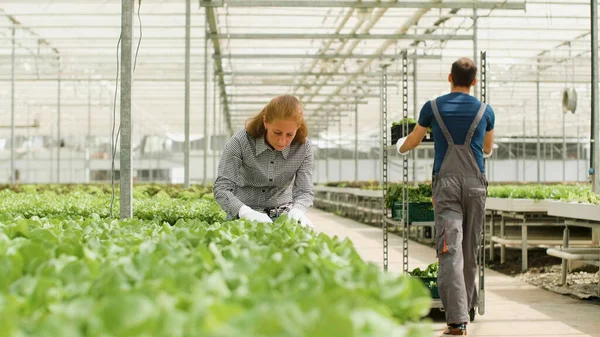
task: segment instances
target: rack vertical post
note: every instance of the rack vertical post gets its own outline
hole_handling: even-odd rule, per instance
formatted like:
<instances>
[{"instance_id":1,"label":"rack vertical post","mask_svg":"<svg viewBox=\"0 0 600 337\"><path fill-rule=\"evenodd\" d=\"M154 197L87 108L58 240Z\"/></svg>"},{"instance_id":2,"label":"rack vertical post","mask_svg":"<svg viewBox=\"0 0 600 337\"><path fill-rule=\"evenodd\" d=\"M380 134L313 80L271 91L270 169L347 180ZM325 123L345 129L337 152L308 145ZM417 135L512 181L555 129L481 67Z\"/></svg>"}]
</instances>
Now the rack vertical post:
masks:
<instances>
[{"instance_id":1,"label":"rack vertical post","mask_svg":"<svg viewBox=\"0 0 600 337\"><path fill-rule=\"evenodd\" d=\"M479 256L478 260L479 274L479 280L478 313L483 316L485 312L485 265L485 245L486 227L485 222L482 227L482 231L479 248ZM480 95L482 103L487 103L487 65L486 52L482 51L480 54L480 71L481 81L480 88L481 92Z\"/></svg>"},{"instance_id":2,"label":"rack vertical post","mask_svg":"<svg viewBox=\"0 0 600 337\"><path fill-rule=\"evenodd\" d=\"M389 129L387 125L387 77L386 70L387 66L382 66L382 70L381 93L380 91L382 121L384 130L382 134L383 148L382 156L383 190L383 215L382 220L384 256L384 270L387 271L388 267L388 235L387 228L388 216L385 198L387 194L388 178L388 155L386 151L392 149L396 154L396 144L387 144L388 137L387 133ZM403 231L403 274L409 274L409 228L410 224L408 187L409 181L409 156L402 156L402 215L401 219ZM402 73L402 118L408 118L408 50L403 50L400 58ZM432 308L438 308L443 310L443 305L440 298L434 298L432 302ZM404 135L408 135L408 123L403 123L402 128ZM433 144L428 144L427 147L432 148Z\"/></svg>"},{"instance_id":3,"label":"rack vertical post","mask_svg":"<svg viewBox=\"0 0 600 337\"><path fill-rule=\"evenodd\" d=\"M381 218L383 235L383 263L384 271L387 272L388 268L388 239L387 220L386 222L387 214L386 200L388 179L387 174L387 143L388 139L387 134L387 71L388 64L382 66L381 95L380 94L381 104L381 110L382 116L381 120L382 126L382 145L381 149L382 159L382 178L383 196L382 211L383 213Z\"/></svg>"},{"instance_id":4,"label":"rack vertical post","mask_svg":"<svg viewBox=\"0 0 600 337\"><path fill-rule=\"evenodd\" d=\"M402 217L403 229L403 269L404 273L408 273L408 259L409 219L409 210L408 181L408 173L409 169L408 160L408 156L402 156L403 163L402 168L403 181L402 190L402 209L403 213ZM402 118L407 120L408 116L408 50L403 50L401 59L402 77ZM404 136L408 135L408 129L409 127L408 123L403 123L402 127Z\"/></svg>"}]
</instances>

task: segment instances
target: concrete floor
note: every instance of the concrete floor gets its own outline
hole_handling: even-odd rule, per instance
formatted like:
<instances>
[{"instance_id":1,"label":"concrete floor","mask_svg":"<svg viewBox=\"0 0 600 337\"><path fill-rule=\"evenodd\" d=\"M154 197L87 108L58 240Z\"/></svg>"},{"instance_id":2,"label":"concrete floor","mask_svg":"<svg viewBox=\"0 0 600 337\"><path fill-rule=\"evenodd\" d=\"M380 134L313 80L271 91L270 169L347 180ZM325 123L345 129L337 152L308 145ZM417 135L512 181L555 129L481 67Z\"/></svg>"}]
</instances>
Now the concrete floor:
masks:
<instances>
[{"instance_id":1,"label":"concrete floor","mask_svg":"<svg viewBox=\"0 0 600 337\"><path fill-rule=\"evenodd\" d=\"M595 336L600 337L600 306L537 288L515 278L486 269L486 307L485 315L481 316L477 315L475 321L468 326L468 336L575 336L582 337ZM328 235L351 239L364 260L376 263L383 268L382 233L380 229L313 208L308 215L315 225L315 229ZM418 267L425 267L436 260L434 249L411 241L409 245L409 270ZM402 237L390 234L389 239L388 272L402 272ZM444 315L435 309L431 315L435 330L432 336L439 336L445 327Z\"/></svg>"}]
</instances>

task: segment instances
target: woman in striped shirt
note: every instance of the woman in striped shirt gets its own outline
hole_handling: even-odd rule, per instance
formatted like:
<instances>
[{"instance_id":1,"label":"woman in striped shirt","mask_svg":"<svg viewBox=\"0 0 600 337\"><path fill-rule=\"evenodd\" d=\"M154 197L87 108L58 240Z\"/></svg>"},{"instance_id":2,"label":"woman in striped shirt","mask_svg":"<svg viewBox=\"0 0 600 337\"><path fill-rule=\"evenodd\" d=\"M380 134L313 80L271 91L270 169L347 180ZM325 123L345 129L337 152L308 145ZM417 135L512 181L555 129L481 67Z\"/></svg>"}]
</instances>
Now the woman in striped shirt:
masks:
<instances>
[{"instance_id":1,"label":"woman in striped shirt","mask_svg":"<svg viewBox=\"0 0 600 337\"><path fill-rule=\"evenodd\" d=\"M314 157L304 116L303 106L295 96L283 95L274 98L256 115L247 121L245 128L236 132L226 145L219 163L218 175L214 184L214 195L217 202L226 213L228 219L244 218L251 221L268 222L286 213L288 218L304 226L313 226L306 214L307 209L312 206L314 197L312 178L314 167Z\"/></svg>"}]
</instances>

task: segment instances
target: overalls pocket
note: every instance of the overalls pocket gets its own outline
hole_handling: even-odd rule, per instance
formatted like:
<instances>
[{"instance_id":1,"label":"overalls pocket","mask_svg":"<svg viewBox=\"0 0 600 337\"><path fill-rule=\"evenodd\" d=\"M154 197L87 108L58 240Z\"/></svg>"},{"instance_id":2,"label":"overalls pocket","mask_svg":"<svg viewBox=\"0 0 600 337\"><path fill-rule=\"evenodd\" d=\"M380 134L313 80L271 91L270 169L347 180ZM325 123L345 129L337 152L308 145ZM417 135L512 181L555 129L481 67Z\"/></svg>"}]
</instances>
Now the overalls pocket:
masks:
<instances>
[{"instance_id":1,"label":"overalls pocket","mask_svg":"<svg viewBox=\"0 0 600 337\"><path fill-rule=\"evenodd\" d=\"M469 188L469 197L485 197L487 194L487 189L482 187L483 188Z\"/></svg>"},{"instance_id":2,"label":"overalls pocket","mask_svg":"<svg viewBox=\"0 0 600 337\"><path fill-rule=\"evenodd\" d=\"M435 224L436 236L436 256L438 257L443 254L454 255L459 247L462 243L462 233L461 229L462 221L445 219L436 216Z\"/></svg>"},{"instance_id":3,"label":"overalls pocket","mask_svg":"<svg viewBox=\"0 0 600 337\"><path fill-rule=\"evenodd\" d=\"M470 210L478 215L476 216L484 216L485 211L485 207L487 196L487 189L484 187L477 187L475 188L469 188L468 193L469 199L468 201L471 205Z\"/></svg>"}]
</instances>

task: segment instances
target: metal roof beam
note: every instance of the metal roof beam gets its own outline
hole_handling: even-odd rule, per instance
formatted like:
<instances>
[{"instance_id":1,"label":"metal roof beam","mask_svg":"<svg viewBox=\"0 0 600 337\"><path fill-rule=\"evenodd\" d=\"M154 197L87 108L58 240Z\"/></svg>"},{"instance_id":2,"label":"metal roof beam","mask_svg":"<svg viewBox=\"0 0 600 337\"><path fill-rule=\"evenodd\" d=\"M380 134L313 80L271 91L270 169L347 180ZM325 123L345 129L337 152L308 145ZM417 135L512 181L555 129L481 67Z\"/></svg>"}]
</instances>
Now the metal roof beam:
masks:
<instances>
[{"instance_id":1,"label":"metal roof beam","mask_svg":"<svg viewBox=\"0 0 600 337\"><path fill-rule=\"evenodd\" d=\"M328 111L332 114L328 117L348 117L349 115L350 110L330 110ZM242 116L243 115L232 115L232 121L244 121L252 117L256 114L260 112L259 110L255 111L251 114ZM319 121L325 119L326 115L311 115L309 114L304 118L308 121Z\"/></svg>"},{"instance_id":2,"label":"metal roof beam","mask_svg":"<svg viewBox=\"0 0 600 337\"><path fill-rule=\"evenodd\" d=\"M361 23L360 31L364 34L368 34L373 27L378 23L388 10L385 8L379 8L373 11L373 12L366 21L361 20L359 21L365 23L364 27ZM362 40L355 39L349 44L349 48L346 49L348 54L352 54L358 46ZM343 58L342 62L338 62L334 67L333 71L336 72L345 64L347 60ZM316 88L317 94L322 89L322 85L332 78L325 77L325 80L318 84ZM346 39L342 44L336 51L338 54L342 51L346 44L350 41ZM300 97L304 101L310 101L314 96L314 94L305 99L304 95ZM384 51L379 51L381 52L375 53L379 55L384 54ZM402 34L406 34L407 32L403 30ZM299 89L297 86L294 92L295 92ZM352 34L356 34L356 31L353 31ZM304 81L300 81L300 83L304 83ZM359 70L363 71L364 69Z\"/></svg>"},{"instance_id":3,"label":"metal roof beam","mask_svg":"<svg viewBox=\"0 0 600 337\"><path fill-rule=\"evenodd\" d=\"M265 83L227 83L226 86L245 87L288 87L300 85L300 86L313 87L313 84L299 84L296 82L290 81L286 81L288 82ZM371 83L372 84L349 84L349 86L354 87L358 86L363 87L368 87L379 88L380 86L379 84L375 84ZM343 84L341 83L327 83L329 84L318 85L324 87L334 87L336 88Z\"/></svg>"},{"instance_id":4,"label":"metal roof beam","mask_svg":"<svg viewBox=\"0 0 600 337\"><path fill-rule=\"evenodd\" d=\"M55 55L60 55L60 52L54 47L45 39L40 37L34 30L24 25L20 22L12 15L7 14L4 10L0 8L1 15L3 15L17 27L22 30L29 32L32 36L28 38L36 40L38 44L38 48L42 44L46 45L47 47L55 53ZM28 39L26 38L20 37L15 39L15 43L22 48L27 50L34 56L40 57L40 54L36 55L36 51L32 51L27 47L26 47L19 41ZM14 37L2 34L1 35L6 37L6 40L12 41Z\"/></svg>"},{"instance_id":5,"label":"metal roof beam","mask_svg":"<svg viewBox=\"0 0 600 337\"><path fill-rule=\"evenodd\" d=\"M260 109L233 109L231 110L232 114L232 119L236 119L234 118L241 119L245 119L255 115L256 114L260 112ZM332 109L328 111L337 112L341 111L338 109Z\"/></svg>"},{"instance_id":6,"label":"metal roof beam","mask_svg":"<svg viewBox=\"0 0 600 337\"><path fill-rule=\"evenodd\" d=\"M280 92L281 93L259 93L237 94L230 94L229 97L273 97L284 94ZM351 94L339 94L334 96L344 98L377 98L380 96L378 95L371 95ZM330 94L320 93L315 96L319 97L328 97L332 95ZM267 103L266 101L265 104Z\"/></svg>"},{"instance_id":7,"label":"metal roof beam","mask_svg":"<svg viewBox=\"0 0 600 337\"><path fill-rule=\"evenodd\" d=\"M522 74L517 78L509 73L493 73L497 78L491 83L536 83L538 80L536 75ZM264 87L281 88L282 91L287 91L290 87L298 85L298 82L288 81L271 83L249 83L245 82L239 83L226 83L225 86L246 87ZM172 77L135 77L135 83L147 82L152 83L156 82L171 83L184 82L184 78ZM15 81L22 82L49 82L58 81L56 75L38 78L33 75L30 77L17 77ZM420 76L419 83L427 83L431 82L438 83L446 78L444 75L430 74ZM559 79L550 74L539 76L539 83L564 83L565 79ZM584 84L589 83L589 69L587 73L577 73L574 82ZM87 75L82 74L81 77L61 77L62 82L70 82L87 81ZM371 82L366 84L354 83L346 84L352 87L358 87L379 88L381 85ZM342 83L329 83L321 85L324 87L332 87L336 88L344 84ZM10 82L11 80L8 75L0 76L0 82ZM90 79L91 82L111 81L108 77L101 79ZM192 82L198 83L203 81L202 77L193 77ZM388 87L395 87L399 84L393 83L388 83ZM314 85L306 83L302 86L311 87ZM330 95L339 97L339 93L335 95L327 93ZM274 91L280 89L270 89Z\"/></svg>"},{"instance_id":8,"label":"metal roof beam","mask_svg":"<svg viewBox=\"0 0 600 337\"><path fill-rule=\"evenodd\" d=\"M356 10L352 8L347 10L345 14L340 23L336 25L335 34L340 34L350 19L354 14ZM358 19L353 26L349 27L351 29L349 33L354 34L357 32L367 19L368 18L364 18L358 17ZM318 55L323 55L327 53L327 52L335 41L336 40L331 39L328 41L323 41L324 43L322 47L318 51ZM304 68L304 63L303 61L300 67L307 69L304 71L311 72L316 67L320 60L317 58L313 58L308 68ZM348 41L344 41L335 48L335 53L339 53L345 46ZM295 87L292 92L294 95L299 88ZM335 21L337 22L342 13L339 13ZM303 83L304 77L299 80ZM304 61L304 58L301 60Z\"/></svg>"},{"instance_id":9,"label":"metal roof beam","mask_svg":"<svg viewBox=\"0 0 600 337\"><path fill-rule=\"evenodd\" d=\"M313 54L230 54L226 55L213 55L213 58L242 59L341 59L339 58L348 59L387 59L389 58L394 59L400 57L399 55L391 54L376 55L366 54L331 54L327 55ZM424 55L412 54L407 57L410 59L423 59L438 60L442 58L441 55Z\"/></svg>"},{"instance_id":10,"label":"metal roof beam","mask_svg":"<svg viewBox=\"0 0 600 337\"><path fill-rule=\"evenodd\" d=\"M306 33L289 34L271 33L245 33L221 34L211 33L209 38L216 39L227 39L231 40L238 39L265 40L286 39L292 40L301 39L319 40L317 39L335 39L346 40L350 39L369 40L427 40L438 41L461 40L471 40L473 39L472 35L466 34L379 34L328 34Z\"/></svg>"},{"instance_id":11,"label":"metal roof beam","mask_svg":"<svg viewBox=\"0 0 600 337\"><path fill-rule=\"evenodd\" d=\"M120 16L121 12L101 12L85 13L63 12L42 12L38 13L26 12L11 12L12 15L17 17L36 16L46 16L50 15L54 17L75 16L79 17L94 16L108 16L113 17ZM157 16L161 17L176 16L184 16L185 12L159 12L155 13L144 13L144 17ZM276 13L280 17L322 17L322 13L315 14L297 13ZM561 19L580 19L589 20L589 15L552 15L552 20ZM274 13L266 11L262 13L236 13L235 17L268 17ZM494 19L498 20L506 18L515 18L520 19L525 17L521 15L499 13L492 16L486 17L486 19ZM390 13L385 16L388 18L409 18L412 14L394 13ZM526 19L548 19L548 15L536 15L527 13ZM459 14L451 16L457 18L472 18L472 14ZM218 13L218 17L224 17L225 13ZM446 14L439 17L442 18L450 15ZM233 25L229 28L241 28ZM28 26L32 28L37 28L37 26Z\"/></svg>"},{"instance_id":12,"label":"metal roof beam","mask_svg":"<svg viewBox=\"0 0 600 337\"><path fill-rule=\"evenodd\" d=\"M548 30L547 26L530 27L491 25L486 25L486 27L477 28L483 30ZM185 29L185 25L154 25L150 26L144 26L144 30L155 29ZM28 26L29 28L42 29L71 29L72 25L37 25L33 26ZM273 26L253 26L247 25L243 26L239 25L229 25L228 28L233 29L273 29ZM95 25L91 25L87 26L80 26L81 29L119 29L119 26ZM562 27L553 27L553 29L564 31L582 31L586 28L561 26ZM304 31L310 29L317 30L330 29L334 27L303 27ZM277 26L277 29L297 29L297 26ZM394 25L380 25L378 29L393 29ZM415 29L420 30L427 30L433 27L429 26L416 26ZM457 16L445 15L439 17L443 19L457 18ZM9 29L13 26L7 25L0 25L0 29ZM192 25L191 28L196 29L201 29L202 25ZM468 18L472 18L472 14L464 17ZM555 19L554 15L552 18Z\"/></svg>"},{"instance_id":13,"label":"metal roof beam","mask_svg":"<svg viewBox=\"0 0 600 337\"><path fill-rule=\"evenodd\" d=\"M221 55L220 40L212 36L218 35L218 28L216 22L215 8L205 8L206 19L208 22L209 36L213 43L214 55ZM225 119L228 130L230 134L233 134L233 131L231 123L231 118L227 101L227 93L225 85L224 77L222 74L218 76L218 82L220 90L220 94L222 98L221 101L224 105L223 106L223 110L225 114ZM221 58L214 58L215 72L217 73L223 73L223 68ZM210 3L210 0L203 2Z\"/></svg>"},{"instance_id":14,"label":"metal roof beam","mask_svg":"<svg viewBox=\"0 0 600 337\"><path fill-rule=\"evenodd\" d=\"M590 32L586 32L577 36L571 40L562 42L551 49L547 49L539 53L538 53L537 57L541 57L561 47L570 47L571 43L586 37L592 33ZM557 64L562 63L576 57L586 54L586 51L570 58L561 58L555 61L554 60L555 64L544 66L538 67L538 72L546 70L553 67Z\"/></svg>"},{"instance_id":15,"label":"metal roof beam","mask_svg":"<svg viewBox=\"0 0 600 337\"><path fill-rule=\"evenodd\" d=\"M238 120L247 119L259 113L261 111L259 110L235 110L235 109L231 111L234 112L240 112L240 114L232 114L232 120ZM341 113L346 113L350 111L352 109L330 109L329 112L338 114ZM312 114L307 114L305 118L310 119L310 118L314 119L318 117L319 119L325 117L324 115L317 116L310 115Z\"/></svg>"},{"instance_id":16,"label":"metal roof beam","mask_svg":"<svg viewBox=\"0 0 600 337\"><path fill-rule=\"evenodd\" d=\"M321 101L307 102L302 104L305 106L309 105L324 104L338 105L345 104L368 104L368 102L366 101L362 101L346 100L344 101ZM229 101L230 104L235 105L260 105L264 106L269 102L261 101Z\"/></svg>"},{"instance_id":17,"label":"metal roof beam","mask_svg":"<svg viewBox=\"0 0 600 337\"><path fill-rule=\"evenodd\" d=\"M272 76L355 76L374 77L381 76L382 73L378 72L349 72L345 73L331 72L272 72L240 71L236 72L226 72L222 74L225 76L254 76L258 77L267 76L267 77ZM390 73L389 76L401 76L403 73Z\"/></svg>"},{"instance_id":18,"label":"metal roof beam","mask_svg":"<svg viewBox=\"0 0 600 337\"><path fill-rule=\"evenodd\" d=\"M515 10L526 10L526 3L522 1L460 1L438 2L409 1L387 2L332 1L297 1L275 0L247 0L207 1L199 0L200 6L205 7L242 7L294 7L298 8L305 7L316 8L318 7L333 8L424 8L428 9L435 8L443 8L450 9L454 8L475 9L492 9Z\"/></svg>"},{"instance_id":19,"label":"metal roof beam","mask_svg":"<svg viewBox=\"0 0 600 337\"><path fill-rule=\"evenodd\" d=\"M394 34L405 35L408 30L413 26L417 25L420 19L428 13L432 9L428 8L423 8L425 9L420 9L414 12L412 16L403 23L395 32ZM388 48L398 41L394 39L387 39L381 46L376 49L375 54L383 55ZM337 88L334 92L334 94L338 94L345 88L351 85L355 78L351 76L352 77L347 77L345 81L340 85ZM364 71L366 69L373 63L374 59L370 59L362 63L358 69L358 72ZM438 1L429 1L428 4L432 5L438 3ZM320 106L316 111L316 113L322 110ZM413 39L416 40L424 40L422 39ZM369 84L365 84L365 86Z\"/></svg>"}]
</instances>

